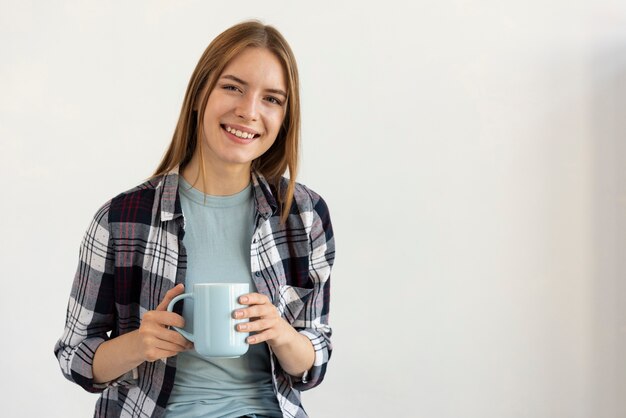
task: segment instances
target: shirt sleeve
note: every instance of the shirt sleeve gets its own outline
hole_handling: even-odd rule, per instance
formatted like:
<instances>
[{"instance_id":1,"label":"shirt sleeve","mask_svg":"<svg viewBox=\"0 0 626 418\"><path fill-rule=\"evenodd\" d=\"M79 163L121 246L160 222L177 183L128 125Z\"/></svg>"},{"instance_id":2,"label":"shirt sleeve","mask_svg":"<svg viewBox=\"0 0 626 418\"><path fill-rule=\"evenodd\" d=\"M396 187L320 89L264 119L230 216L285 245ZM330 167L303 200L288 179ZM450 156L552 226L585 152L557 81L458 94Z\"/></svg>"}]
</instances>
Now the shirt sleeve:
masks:
<instances>
[{"instance_id":1,"label":"shirt sleeve","mask_svg":"<svg viewBox=\"0 0 626 418\"><path fill-rule=\"evenodd\" d=\"M95 215L82 241L79 253L79 262L72 287L67 309L64 333L53 348L63 374L69 380L76 383L89 392L101 392L108 387L129 383L136 378L136 371L131 371L112 382L95 384L93 380L93 357L100 344L109 339L109 332L113 330L115 318L114 289L114 250L111 240L108 219L110 202L107 202Z\"/></svg>"},{"instance_id":2,"label":"shirt sleeve","mask_svg":"<svg viewBox=\"0 0 626 418\"><path fill-rule=\"evenodd\" d=\"M335 244L331 221L327 205L321 197L315 196L313 211L313 220L310 235L311 250L309 256L309 276L313 284L313 288L295 322L297 330L303 335L310 339L314 349L315 356L312 368L299 377L291 377L292 387L300 391L313 388L320 384L323 380L332 351L331 337L332 331L328 321L329 315L330 291L330 277L335 255ZM298 325L305 325L301 329Z\"/></svg>"}]
</instances>

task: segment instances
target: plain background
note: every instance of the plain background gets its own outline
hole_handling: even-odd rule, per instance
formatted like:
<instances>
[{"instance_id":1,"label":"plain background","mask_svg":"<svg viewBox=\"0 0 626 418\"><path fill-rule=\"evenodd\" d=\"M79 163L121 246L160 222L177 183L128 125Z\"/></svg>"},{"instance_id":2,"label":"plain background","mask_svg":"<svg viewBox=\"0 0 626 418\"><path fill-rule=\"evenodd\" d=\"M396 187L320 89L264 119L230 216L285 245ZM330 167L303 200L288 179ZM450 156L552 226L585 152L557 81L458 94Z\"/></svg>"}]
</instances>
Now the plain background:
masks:
<instances>
[{"instance_id":1,"label":"plain background","mask_svg":"<svg viewBox=\"0 0 626 418\"><path fill-rule=\"evenodd\" d=\"M303 121L302 171L299 180L322 194L331 208L337 243L331 314L335 348L325 383L303 396L311 417L626 418L626 171L626 3L620 0L457 0L365 3L354 0L342 2L56 1L0 2L0 188L0 256L2 260L0 390L2 417L91 417L96 397L63 379L52 350L63 329L65 310L83 233L98 206L150 176L171 138L189 76L206 45L221 31L243 19L258 18L281 29L296 53L301 74Z\"/></svg>"}]
</instances>

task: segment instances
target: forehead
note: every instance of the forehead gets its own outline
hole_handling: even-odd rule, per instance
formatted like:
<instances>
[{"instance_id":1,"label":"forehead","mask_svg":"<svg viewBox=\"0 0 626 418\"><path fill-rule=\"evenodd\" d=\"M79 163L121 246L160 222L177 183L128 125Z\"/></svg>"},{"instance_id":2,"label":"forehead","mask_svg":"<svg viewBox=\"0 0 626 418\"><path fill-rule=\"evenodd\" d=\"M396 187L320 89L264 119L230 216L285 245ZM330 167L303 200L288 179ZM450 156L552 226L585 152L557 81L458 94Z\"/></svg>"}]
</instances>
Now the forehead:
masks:
<instances>
[{"instance_id":1,"label":"forehead","mask_svg":"<svg viewBox=\"0 0 626 418\"><path fill-rule=\"evenodd\" d=\"M277 56L266 48L254 47L248 47L229 61L220 76L229 75L233 75L252 85L255 85L262 88L287 90L287 81L285 71L281 62Z\"/></svg>"}]
</instances>

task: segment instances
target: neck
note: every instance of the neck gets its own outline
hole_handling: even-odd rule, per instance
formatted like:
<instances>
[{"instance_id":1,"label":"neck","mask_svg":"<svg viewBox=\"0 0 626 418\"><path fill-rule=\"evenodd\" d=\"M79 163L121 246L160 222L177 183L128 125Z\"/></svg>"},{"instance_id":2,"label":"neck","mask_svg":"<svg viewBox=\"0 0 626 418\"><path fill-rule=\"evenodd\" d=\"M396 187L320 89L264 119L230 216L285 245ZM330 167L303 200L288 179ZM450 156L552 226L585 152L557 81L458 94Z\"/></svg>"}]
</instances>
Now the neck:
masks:
<instances>
[{"instance_id":1,"label":"neck","mask_svg":"<svg viewBox=\"0 0 626 418\"><path fill-rule=\"evenodd\" d=\"M216 196L226 196L235 194L241 191L247 187L250 181L250 164L246 165L235 165L221 166L205 161L204 166L204 174L199 156L196 154L192 158L188 165L182 170L181 174L185 180L195 188L206 194Z\"/></svg>"}]
</instances>

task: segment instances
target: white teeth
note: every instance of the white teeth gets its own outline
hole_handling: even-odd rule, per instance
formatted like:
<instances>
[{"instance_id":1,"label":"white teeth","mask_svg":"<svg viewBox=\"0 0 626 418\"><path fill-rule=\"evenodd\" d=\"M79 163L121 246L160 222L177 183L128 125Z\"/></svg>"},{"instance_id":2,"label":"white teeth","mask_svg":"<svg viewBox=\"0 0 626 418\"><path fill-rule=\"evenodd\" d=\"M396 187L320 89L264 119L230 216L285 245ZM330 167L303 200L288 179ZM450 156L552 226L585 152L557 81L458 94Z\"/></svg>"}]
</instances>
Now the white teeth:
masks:
<instances>
[{"instance_id":1,"label":"white teeth","mask_svg":"<svg viewBox=\"0 0 626 418\"><path fill-rule=\"evenodd\" d=\"M238 137L245 139L250 139L254 137L254 134L240 131L241 130L236 130L228 126L226 126L226 131L237 136Z\"/></svg>"}]
</instances>

